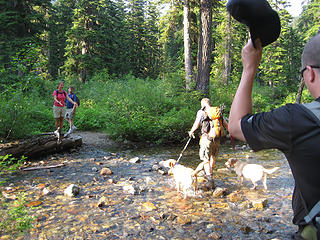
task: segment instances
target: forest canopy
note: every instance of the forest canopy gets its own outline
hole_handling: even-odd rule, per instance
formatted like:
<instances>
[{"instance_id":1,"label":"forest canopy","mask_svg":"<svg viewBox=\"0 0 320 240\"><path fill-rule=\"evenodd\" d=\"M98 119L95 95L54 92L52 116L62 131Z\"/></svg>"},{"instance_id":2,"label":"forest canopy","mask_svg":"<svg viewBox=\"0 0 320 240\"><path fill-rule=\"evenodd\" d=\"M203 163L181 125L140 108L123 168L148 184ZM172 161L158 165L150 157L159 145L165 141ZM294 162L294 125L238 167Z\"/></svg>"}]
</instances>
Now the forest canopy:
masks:
<instances>
[{"instance_id":1,"label":"forest canopy","mask_svg":"<svg viewBox=\"0 0 320 240\"><path fill-rule=\"evenodd\" d=\"M58 82L64 80L65 86L74 85L81 102L75 123L81 130L96 130L105 131L116 140L149 141L160 143L177 142L186 137L202 96L209 96L214 105L224 104L226 117L241 76L241 50L250 37L246 26L235 21L226 10L226 1L216 0L184 1L114 0L40 0L28 1L22 0L8 1L0 0L0 108L0 138L4 140L27 137L38 133L54 130L54 121L52 113L52 93L57 87ZM269 0L270 6L279 13L281 24L281 31L279 40L264 48L263 58L256 79L254 94L254 111L265 111L295 100L300 81L300 57L304 44L320 30L320 0L305 0L300 16L294 18L287 10L290 4L288 0ZM302 100L307 101L311 97L304 91ZM202 16L207 16L208 22L203 20ZM207 28L206 35L200 34Z\"/></svg>"}]
</instances>

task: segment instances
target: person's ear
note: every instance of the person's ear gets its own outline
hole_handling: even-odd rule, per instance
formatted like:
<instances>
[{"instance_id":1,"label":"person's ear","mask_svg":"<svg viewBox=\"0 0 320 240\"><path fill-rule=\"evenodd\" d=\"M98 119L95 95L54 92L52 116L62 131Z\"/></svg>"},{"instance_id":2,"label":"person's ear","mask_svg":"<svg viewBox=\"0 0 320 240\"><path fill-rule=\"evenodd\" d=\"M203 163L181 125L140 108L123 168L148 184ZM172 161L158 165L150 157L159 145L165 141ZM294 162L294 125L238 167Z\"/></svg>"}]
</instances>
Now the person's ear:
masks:
<instances>
[{"instance_id":1,"label":"person's ear","mask_svg":"<svg viewBox=\"0 0 320 240\"><path fill-rule=\"evenodd\" d=\"M307 70L308 70L306 74L308 76L306 76L311 83L313 83L315 79L315 74L314 69L310 66L306 66Z\"/></svg>"}]
</instances>

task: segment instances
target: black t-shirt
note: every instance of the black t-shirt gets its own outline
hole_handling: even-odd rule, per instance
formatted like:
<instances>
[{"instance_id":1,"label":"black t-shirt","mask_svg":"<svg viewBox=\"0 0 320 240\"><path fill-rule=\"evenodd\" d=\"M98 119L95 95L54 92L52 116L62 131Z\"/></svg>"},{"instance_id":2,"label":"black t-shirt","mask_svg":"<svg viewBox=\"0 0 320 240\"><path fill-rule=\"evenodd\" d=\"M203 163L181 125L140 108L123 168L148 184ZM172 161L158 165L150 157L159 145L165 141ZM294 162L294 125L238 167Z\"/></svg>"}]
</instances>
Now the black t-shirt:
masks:
<instances>
[{"instance_id":1,"label":"black t-shirt","mask_svg":"<svg viewBox=\"0 0 320 240\"><path fill-rule=\"evenodd\" d=\"M309 212L320 199L320 120L307 108L301 104L288 104L284 106L268 112L244 116L241 121L241 127L246 140L252 149L256 151L260 150L273 148L278 149L284 153L288 161L294 178L296 183L295 189L292 200L294 215L293 223L299 225L304 225L303 217L308 213L305 209L300 197L299 188L306 203Z\"/></svg>"}]
</instances>

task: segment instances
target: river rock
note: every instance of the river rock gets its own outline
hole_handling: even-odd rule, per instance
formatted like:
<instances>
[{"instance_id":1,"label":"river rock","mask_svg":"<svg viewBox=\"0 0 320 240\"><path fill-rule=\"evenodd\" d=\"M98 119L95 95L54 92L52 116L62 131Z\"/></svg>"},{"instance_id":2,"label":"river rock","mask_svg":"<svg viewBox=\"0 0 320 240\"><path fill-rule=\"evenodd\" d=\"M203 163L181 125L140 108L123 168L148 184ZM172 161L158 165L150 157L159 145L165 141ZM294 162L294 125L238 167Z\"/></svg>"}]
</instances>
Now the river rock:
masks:
<instances>
[{"instance_id":1,"label":"river rock","mask_svg":"<svg viewBox=\"0 0 320 240\"><path fill-rule=\"evenodd\" d=\"M243 201L243 195L242 197L238 191L234 191L236 192L233 192L227 196L229 201L233 203Z\"/></svg>"},{"instance_id":2,"label":"river rock","mask_svg":"<svg viewBox=\"0 0 320 240\"><path fill-rule=\"evenodd\" d=\"M127 193L134 195L138 194L137 193L137 189L132 185L124 185L123 188L123 190Z\"/></svg>"},{"instance_id":3,"label":"river rock","mask_svg":"<svg viewBox=\"0 0 320 240\"><path fill-rule=\"evenodd\" d=\"M164 175L168 174L168 172L162 169L159 169L158 172L159 174Z\"/></svg>"},{"instance_id":4,"label":"river rock","mask_svg":"<svg viewBox=\"0 0 320 240\"><path fill-rule=\"evenodd\" d=\"M227 192L227 188L225 188L217 187L214 192L213 191L212 197L221 197L225 196Z\"/></svg>"},{"instance_id":5,"label":"river rock","mask_svg":"<svg viewBox=\"0 0 320 240\"><path fill-rule=\"evenodd\" d=\"M107 203L107 200L105 196L102 196L99 200L97 204L97 207L100 208L105 207Z\"/></svg>"},{"instance_id":6,"label":"river rock","mask_svg":"<svg viewBox=\"0 0 320 240\"><path fill-rule=\"evenodd\" d=\"M158 171L161 167L158 165L156 164L152 166L152 171Z\"/></svg>"},{"instance_id":7,"label":"river rock","mask_svg":"<svg viewBox=\"0 0 320 240\"><path fill-rule=\"evenodd\" d=\"M97 172L99 170L95 167L93 167L92 170L93 172Z\"/></svg>"},{"instance_id":8,"label":"river rock","mask_svg":"<svg viewBox=\"0 0 320 240\"><path fill-rule=\"evenodd\" d=\"M100 171L100 175L104 176L108 175L112 175L114 173L108 168L102 168Z\"/></svg>"},{"instance_id":9,"label":"river rock","mask_svg":"<svg viewBox=\"0 0 320 240\"><path fill-rule=\"evenodd\" d=\"M239 209L248 209L252 207L252 203L248 200L241 202L238 206Z\"/></svg>"},{"instance_id":10,"label":"river rock","mask_svg":"<svg viewBox=\"0 0 320 240\"><path fill-rule=\"evenodd\" d=\"M191 222L192 222L190 218L182 216L178 216L177 219L177 223L181 225L184 225L191 224Z\"/></svg>"},{"instance_id":11,"label":"river rock","mask_svg":"<svg viewBox=\"0 0 320 240\"><path fill-rule=\"evenodd\" d=\"M73 184L69 185L66 189L65 188L64 195L71 197L73 197L79 194L80 193L80 189L77 185Z\"/></svg>"},{"instance_id":12,"label":"river rock","mask_svg":"<svg viewBox=\"0 0 320 240\"><path fill-rule=\"evenodd\" d=\"M254 208L258 210L263 210L266 206L268 202L268 200L266 199L262 199L258 200L254 200L250 202L252 202L253 209Z\"/></svg>"},{"instance_id":13,"label":"river rock","mask_svg":"<svg viewBox=\"0 0 320 240\"><path fill-rule=\"evenodd\" d=\"M128 161L131 163L141 163L141 159L140 161L139 157L134 157L136 158L132 158Z\"/></svg>"},{"instance_id":14,"label":"river rock","mask_svg":"<svg viewBox=\"0 0 320 240\"><path fill-rule=\"evenodd\" d=\"M42 195L46 196L51 194L52 192L47 188L43 188L42 193Z\"/></svg>"},{"instance_id":15,"label":"river rock","mask_svg":"<svg viewBox=\"0 0 320 240\"><path fill-rule=\"evenodd\" d=\"M240 228L243 233L248 234L254 230L252 228L248 226L245 226Z\"/></svg>"}]
</instances>

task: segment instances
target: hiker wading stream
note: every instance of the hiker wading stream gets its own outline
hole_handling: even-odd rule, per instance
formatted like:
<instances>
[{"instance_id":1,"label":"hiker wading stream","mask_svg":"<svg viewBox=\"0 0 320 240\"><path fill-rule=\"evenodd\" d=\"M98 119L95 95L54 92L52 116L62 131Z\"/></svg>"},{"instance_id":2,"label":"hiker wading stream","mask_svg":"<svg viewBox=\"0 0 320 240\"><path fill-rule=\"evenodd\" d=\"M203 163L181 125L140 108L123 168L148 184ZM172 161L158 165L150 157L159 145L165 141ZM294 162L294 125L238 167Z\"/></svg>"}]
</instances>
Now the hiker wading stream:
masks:
<instances>
[{"instance_id":1,"label":"hiker wading stream","mask_svg":"<svg viewBox=\"0 0 320 240\"><path fill-rule=\"evenodd\" d=\"M160 166L159 162L177 158L183 146L172 148L153 147L148 149L132 150L112 144L103 134L98 133L76 132L83 137L83 147L79 150L64 154L57 154L31 162L28 167L65 164L59 168L22 171L10 176L5 186L1 189L9 198L21 192L26 192L28 210L36 219L30 234L23 235L20 239L256 239L276 239L287 240L295 229L292 224L291 195L293 188L293 179L283 153L271 150L254 153L245 145L236 145L236 152L232 152L232 146L225 143L221 145L221 149L213 173L217 187L221 193L210 191L200 191L196 194L189 193L185 200L182 194L176 191L172 176L165 174L166 169ZM249 190L253 183L246 181L239 187L236 175L225 168L224 164L231 157L262 165L267 168L280 167L278 171L268 176L268 191L264 191L260 182L256 190ZM197 140L193 140L185 151L180 163L194 169L200 162L198 155ZM64 192L71 184L74 184L72 192Z\"/></svg>"}]
</instances>

